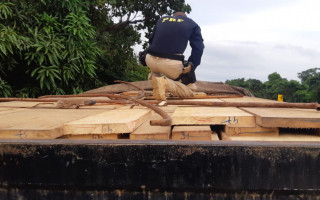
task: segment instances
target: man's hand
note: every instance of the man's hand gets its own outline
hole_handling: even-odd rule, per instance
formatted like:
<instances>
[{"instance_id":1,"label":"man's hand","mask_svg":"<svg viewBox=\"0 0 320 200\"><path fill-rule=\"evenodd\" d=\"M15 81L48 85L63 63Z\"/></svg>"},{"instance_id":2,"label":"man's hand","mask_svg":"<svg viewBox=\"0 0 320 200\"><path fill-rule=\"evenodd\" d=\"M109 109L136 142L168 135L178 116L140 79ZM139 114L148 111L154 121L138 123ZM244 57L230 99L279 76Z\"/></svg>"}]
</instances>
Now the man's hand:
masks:
<instances>
[{"instance_id":1,"label":"man's hand","mask_svg":"<svg viewBox=\"0 0 320 200\"><path fill-rule=\"evenodd\" d=\"M184 84L187 85L191 83L195 83L196 82L195 69L192 63L192 62L185 61L183 62L184 68L183 66L182 72L178 78L174 80L176 81L180 81Z\"/></svg>"},{"instance_id":2,"label":"man's hand","mask_svg":"<svg viewBox=\"0 0 320 200\"><path fill-rule=\"evenodd\" d=\"M188 62L186 66L182 69L182 74L186 74L193 70L193 64L190 62Z\"/></svg>"}]
</instances>

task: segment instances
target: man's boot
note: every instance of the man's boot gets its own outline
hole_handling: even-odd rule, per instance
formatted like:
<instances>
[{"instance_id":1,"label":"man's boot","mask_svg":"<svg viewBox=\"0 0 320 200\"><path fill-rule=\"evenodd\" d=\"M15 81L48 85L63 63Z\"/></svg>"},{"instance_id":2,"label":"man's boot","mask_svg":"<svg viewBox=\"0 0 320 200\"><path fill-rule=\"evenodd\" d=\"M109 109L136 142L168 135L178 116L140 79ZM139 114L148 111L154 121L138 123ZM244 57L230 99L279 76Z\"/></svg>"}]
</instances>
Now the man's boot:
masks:
<instances>
[{"instance_id":1,"label":"man's boot","mask_svg":"<svg viewBox=\"0 0 320 200\"><path fill-rule=\"evenodd\" d=\"M156 100L160 100L165 101L166 99L166 94L165 96L167 86L168 84L167 80L163 76L161 77L153 77L151 81L153 89L153 95Z\"/></svg>"}]
</instances>

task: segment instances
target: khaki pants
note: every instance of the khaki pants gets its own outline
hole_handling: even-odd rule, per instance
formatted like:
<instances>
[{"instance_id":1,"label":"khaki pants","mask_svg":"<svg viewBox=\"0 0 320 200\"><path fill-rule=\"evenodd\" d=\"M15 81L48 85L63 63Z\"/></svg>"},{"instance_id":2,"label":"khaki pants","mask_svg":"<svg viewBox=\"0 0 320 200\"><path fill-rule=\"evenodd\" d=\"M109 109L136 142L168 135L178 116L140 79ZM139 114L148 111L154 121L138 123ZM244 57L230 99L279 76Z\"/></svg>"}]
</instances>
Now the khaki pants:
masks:
<instances>
[{"instance_id":1,"label":"khaki pants","mask_svg":"<svg viewBox=\"0 0 320 200\"><path fill-rule=\"evenodd\" d=\"M148 79L151 80L153 76L154 77L160 77L162 73L163 74L167 77L168 84L167 88L168 92L169 92L176 96L183 97L190 97L194 96L193 90L194 92L198 88L196 88L195 84L190 84L187 86L183 84L180 82L171 80L171 79L175 79L179 77L182 72L183 68L183 65L181 61L162 58L154 56L147 54L146 59L146 63L149 68L150 68L151 72L149 75Z\"/></svg>"}]
</instances>

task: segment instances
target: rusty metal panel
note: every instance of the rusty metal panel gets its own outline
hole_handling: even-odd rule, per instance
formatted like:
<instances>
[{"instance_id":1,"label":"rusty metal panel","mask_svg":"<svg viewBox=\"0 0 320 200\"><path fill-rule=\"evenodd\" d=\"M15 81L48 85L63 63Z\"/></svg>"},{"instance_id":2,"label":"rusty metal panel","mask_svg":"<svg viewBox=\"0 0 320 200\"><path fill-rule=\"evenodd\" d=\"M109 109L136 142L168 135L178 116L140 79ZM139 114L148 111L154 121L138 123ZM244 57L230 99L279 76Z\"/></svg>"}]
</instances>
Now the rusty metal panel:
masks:
<instances>
[{"instance_id":1,"label":"rusty metal panel","mask_svg":"<svg viewBox=\"0 0 320 200\"><path fill-rule=\"evenodd\" d=\"M213 142L165 141L132 141L128 140L118 141L78 141L62 140L20 141L8 140L0 142L0 199L16 199L25 197L21 199L54 199L54 196L64 199L111 199L129 199L133 198L142 199L223 199L227 197L231 199L245 198L274 199L316 198L320 195L320 143L274 142L243 142L217 141Z\"/></svg>"}]
</instances>

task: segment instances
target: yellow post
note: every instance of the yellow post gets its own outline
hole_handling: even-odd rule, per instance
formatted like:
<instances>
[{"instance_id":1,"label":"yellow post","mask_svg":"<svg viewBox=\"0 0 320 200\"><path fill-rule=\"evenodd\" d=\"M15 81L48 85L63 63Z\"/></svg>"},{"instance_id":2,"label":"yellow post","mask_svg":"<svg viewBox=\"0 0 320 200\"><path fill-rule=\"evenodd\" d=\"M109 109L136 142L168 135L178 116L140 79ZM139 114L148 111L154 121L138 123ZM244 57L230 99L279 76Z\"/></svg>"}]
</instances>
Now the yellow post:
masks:
<instances>
[{"instance_id":1,"label":"yellow post","mask_svg":"<svg viewBox=\"0 0 320 200\"><path fill-rule=\"evenodd\" d=\"M283 95L282 94L278 94L278 101L283 102Z\"/></svg>"}]
</instances>

